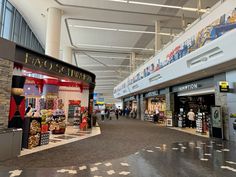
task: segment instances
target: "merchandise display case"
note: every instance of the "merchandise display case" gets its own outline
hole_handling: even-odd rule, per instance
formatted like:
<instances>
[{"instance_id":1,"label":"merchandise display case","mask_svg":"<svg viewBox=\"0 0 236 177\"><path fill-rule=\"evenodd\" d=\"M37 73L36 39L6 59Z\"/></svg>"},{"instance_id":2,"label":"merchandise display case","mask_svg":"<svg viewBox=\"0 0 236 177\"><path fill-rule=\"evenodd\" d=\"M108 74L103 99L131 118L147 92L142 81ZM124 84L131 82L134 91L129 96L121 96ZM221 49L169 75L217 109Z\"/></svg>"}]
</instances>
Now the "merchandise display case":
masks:
<instances>
[{"instance_id":1,"label":"merchandise display case","mask_svg":"<svg viewBox=\"0 0 236 177\"><path fill-rule=\"evenodd\" d=\"M66 120L65 122L66 117L64 111L65 110L59 109L58 109L54 111L53 116L50 121L49 126L50 124L49 129L51 132L52 130L52 134L64 134L66 129Z\"/></svg>"},{"instance_id":2,"label":"merchandise display case","mask_svg":"<svg viewBox=\"0 0 236 177\"><path fill-rule=\"evenodd\" d=\"M206 134L207 128L206 118L205 113L199 113L197 114L196 125L196 131L197 133Z\"/></svg>"},{"instance_id":3,"label":"merchandise display case","mask_svg":"<svg viewBox=\"0 0 236 177\"><path fill-rule=\"evenodd\" d=\"M23 138L22 147L24 148L31 149L35 147L40 145L41 133L41 118L39 117L25 117L23 125Z\"/></svg>"}]
</instances>

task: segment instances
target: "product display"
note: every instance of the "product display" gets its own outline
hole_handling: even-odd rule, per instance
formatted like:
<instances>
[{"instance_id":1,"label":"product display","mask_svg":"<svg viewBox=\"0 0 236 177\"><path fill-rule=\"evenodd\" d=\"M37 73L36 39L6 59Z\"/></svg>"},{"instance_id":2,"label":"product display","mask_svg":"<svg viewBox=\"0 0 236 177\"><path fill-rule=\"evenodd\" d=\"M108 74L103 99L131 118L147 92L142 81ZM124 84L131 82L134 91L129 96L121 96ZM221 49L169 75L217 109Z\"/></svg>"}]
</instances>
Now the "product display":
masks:
<instances>
[{"instance_id":1,"label":"product display","mask_svg":"<svg viewBox=\"0 0 236 177\"><path fill-rule=\"evenodd\" d=\"M52 131L53 134L64 134L65 132L66 127L66 123L65 119L66 117L64 111L65 110L59 109L58 109L54 111L50 121L49 122L49 130Z\"/></svg>"},{"instance_id":2,"label":"product display","mask_svg":"<svg viewBox=\"0 0 236 177\"><path fill-rule=\"evenodd\" d=\"M49 143L49 141L50 133L48 132L43 132L45 133L41 133L41 136L40 145L45 145Z\"/></svg>"},{"instance_id":3,"label":"product display","mask_svg":"<svg viewBox=\"0 0 236 177\"><path fill-rule=\"evenodd\" d=\"M40 145L41 133L41 118L38 118L26 117L24 121L23 128L23 142L22 144L24 148L26 148L30 149L39 145Z\"/></svg>"},{"instance_id":4,"label":"product display","mask_svg":"<svg viewBox=\"0 0 236 177\"><path fill-rule=\"evenodd\" d=\"M205 134L207 129L207 126L205 113L199 113L197 114L196 125L196 132L199 133Z\"/></svg>"},{"instance_id":5,"label":"product display","mask_svg":"<svg viewBox=\"0 0 236 177\"><path fill-rule=\"evenodd\" d=\"M182 128L186 127L186 117L187 119L186 114L182 113L178 115L178 127L182 127Z\"/></svg>"}]
</instances>

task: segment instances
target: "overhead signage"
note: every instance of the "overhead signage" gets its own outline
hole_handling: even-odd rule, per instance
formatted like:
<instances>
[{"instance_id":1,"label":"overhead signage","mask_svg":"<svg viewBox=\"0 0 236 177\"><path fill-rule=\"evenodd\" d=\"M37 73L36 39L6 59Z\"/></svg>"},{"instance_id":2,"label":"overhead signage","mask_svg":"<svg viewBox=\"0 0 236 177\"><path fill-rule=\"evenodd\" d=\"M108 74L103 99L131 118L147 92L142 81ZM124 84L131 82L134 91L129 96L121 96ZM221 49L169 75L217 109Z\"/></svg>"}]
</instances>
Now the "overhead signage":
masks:
<instances>
[{"instance_id":1,"label":"overhead signage","mask_svg":"<svg viewBox=\"0 0 236 177\"><path fill-rule=\"evenodd\" d=\"M124 102L126 102L136 100L136 97L134 96L126 98L125 97Z\"/></svg>"},{"instance_id":2,"label":"overhead signage","mask_svg":"<svg viewBox=\"0 0 236 177\"><path fill-rule=\"evenodd\" d=\"M187 91L194 90L199 88L199 84L195 83L187 85L186 85L179 87L178 88L178 92Z\"/></svg>"},{"instance_id":3,"label":"overhead signage","mask_svg":"<svg viewBox=\"0 0 236 177\"><path fill-rule=\"evenodd\" d=\"M229 83L225 81L220 81L219 84L219 91L222 92L229 92Z\"/></svg>"},{"instance_id":4,"label":"overhead signage","mask_svg":"<svg viewBox=\"0 0 236 177\"><path fill-rule=\"evenodd\" d=\"M145 98L158 96L159 94L159 92L157 91L151 91L153 92L149 92L145 94Z\"/></svg>"},{"instance_id":5,"label":"overhead signage","mask_svg":"<svg viewBox=\"0 0 236 177\"><path fill-rule=\"evenodd\" d=\"M90 76L86 74L75 70L59 63L57 63L53 61L47 60L49 59L39 57L32 55L29 53L25 53L24 64L33 66L35 68L48 70L46 71L53 71L58 73L59 74L66 75L64 76L70 77L88 82L91 82L92 80L91 76Z\"/></svg>"},{"instance_id":6,"label":"overhead signage","mask_svg":"<svg viewBox=\"0 0 236 177\"><path fill-rule=\"evenodd\" d=\"M96 104L102 105L105 104L104 98L98 98L96 102Z\"/></svg>"},{"instance_id":7,"label":"overhead signage","mask_svg":"<svg viewBox=\"0 0 236 177\"><path fill-rule=\"evenodd\" d=\"M67 78L70 78L74 80L79 80L83 81L87 83L93 83L95 80L95 76L94 74L82 69L61 61L57 59L47 56L39 54L19 46L17 46L16 49L15 57L14 62L21 64L25 67L39 72L44 72L50 74L54 76L59 76Z\"/></svg>"}]
</instances>

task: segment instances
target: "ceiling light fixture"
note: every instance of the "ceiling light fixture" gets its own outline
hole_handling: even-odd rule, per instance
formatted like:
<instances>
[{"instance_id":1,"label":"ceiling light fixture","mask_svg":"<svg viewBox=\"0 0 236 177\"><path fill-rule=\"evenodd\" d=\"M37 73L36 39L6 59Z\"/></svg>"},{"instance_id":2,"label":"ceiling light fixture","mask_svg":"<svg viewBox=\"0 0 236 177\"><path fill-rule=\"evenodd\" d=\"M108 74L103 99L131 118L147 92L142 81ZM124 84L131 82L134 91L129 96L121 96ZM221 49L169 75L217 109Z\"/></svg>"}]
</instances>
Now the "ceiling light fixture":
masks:
<instances>
[{"instance_id":1,"label":"ceiling light fixture","mask_svg":"<svg viewBox=\"0 0 236 177\"><path fill-rule=\"evenodd\" d=\"M106 1L119 2L130 4L142 5L149 6L160 7L169 8L182 10L196 12L200 12L204 13L208 10L204 9L200 9L200 10L197 8L184 7L178 6L169 5L161 4L150 3L142 2L135 1L125 0L108 0Z\"/></svg>"},{"instance_id":2,"label":"ceiling light fixture","mask_svg":"<svg viewBox=\"0 0 236 177\"><path fill-rule=\"evenodd\" d=\"M148 48L141 48L129 47L115 46L100 45L86 44L77 44L77 46L93 47L95 47L107 48L114 49L120 49L135 50L141 50L150 51L154 51L154 49Z\"/></svg>"},{"instance_id":3,"label":"ceiling light fixture","mask_svg":"<svg viewBox=\"0 0 236 177\"><path fill-rule=\"evenodd\" d=\"M124 32L135 33L150 34L154 34L156 33L151 31L135 30L123 29L107 28L100 27L88 26L73 25L69 25L69 27L81 28L86 29L102 30L111 31ZM171 36L175 36L174 34L166 33L157 33L160 35Z\"/></svg>"}]
</instances>

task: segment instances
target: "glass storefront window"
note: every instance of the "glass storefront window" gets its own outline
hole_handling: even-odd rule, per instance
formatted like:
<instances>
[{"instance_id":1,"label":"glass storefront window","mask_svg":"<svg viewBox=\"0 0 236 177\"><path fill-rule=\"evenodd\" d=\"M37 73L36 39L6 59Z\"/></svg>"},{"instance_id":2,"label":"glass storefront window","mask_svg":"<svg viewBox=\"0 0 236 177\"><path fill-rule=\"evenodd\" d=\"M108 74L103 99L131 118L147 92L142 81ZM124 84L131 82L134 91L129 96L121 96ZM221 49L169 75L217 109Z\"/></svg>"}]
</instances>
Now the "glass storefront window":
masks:
<instances>
[{"instance_id":1,"label":"glass storefront window","mask_svg":"<svg viewBox=\"0 0 236 177\"><path fill-rule=\"evenodd\" d=\"M13 16L13 6L8 2L7 1L5 15L4 19L3 30L3 38L9 39L10 41L11 37L12 26Z\"/></svg>"},{"instance_id":2,"label":"glass storefront window","mask_svg":"<svg viewBox=\"0 0 236 177\"><path fill-rule=\"evenodd\" d=\"M2 37L6 39L11 40L17 43L37 51L43 53L44 53L44 50L38 40L35 36L26 22L19 12L14 8L8 0L0 0L0 32L1 36L0 37Z\"/></svg>"},{"instance_id":3,"label":"glass storefront window","mask_svg":"<svg viewBox=\"0 0 236 177\"><path fill-rule=\"evenodd\" d=\"M22 19L21 28L20 42L22 45L25 45L26 31L26 25L27 25L25 21L25 20Z\"/></svg>"},{"instance_id":4,"label":"glass storefront window","mask_svg":"<svg viewBox=\"0 0 236 177\"><path fill-rule=\"evenodd\" d=\"M13 39L14 42L18 42L19 40L19 34L20 28L21 18L21 14L20 16L19 12L16 11L15 16L14 26Z\"/></svg>"},{"instance_id":5,"label":"glass storefront window","mask_svg":"<svg viewBox=\"0 0 236 177\"><path fill-rule=\"evenodd\" d=\"M31 31L29 27L27 25L26 28L26 39L25 44L26 46L30 46L31 35Z\"/></svg>"}]
</instances>

